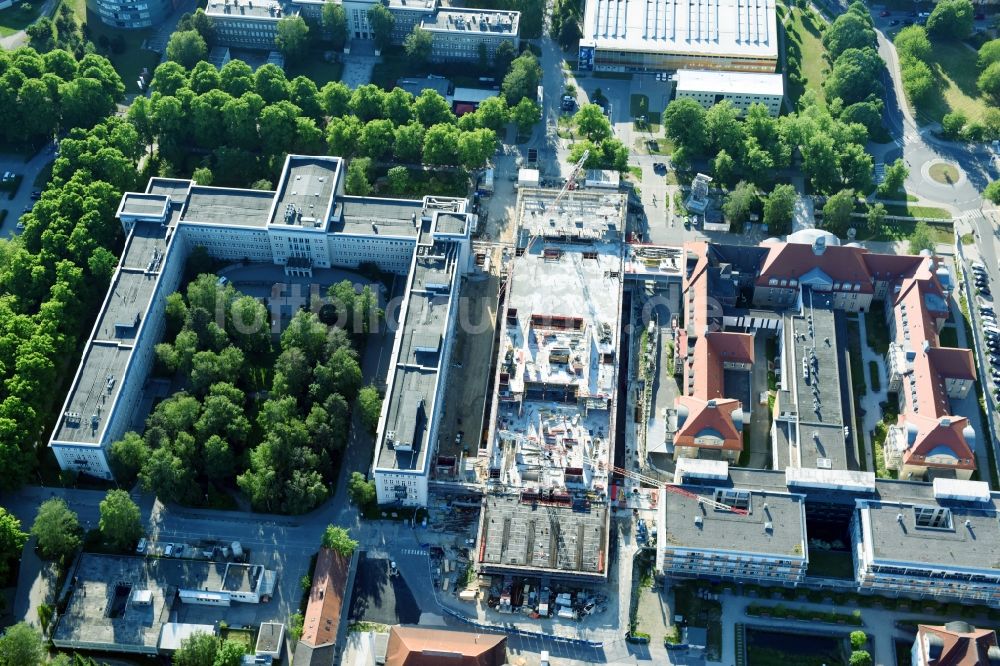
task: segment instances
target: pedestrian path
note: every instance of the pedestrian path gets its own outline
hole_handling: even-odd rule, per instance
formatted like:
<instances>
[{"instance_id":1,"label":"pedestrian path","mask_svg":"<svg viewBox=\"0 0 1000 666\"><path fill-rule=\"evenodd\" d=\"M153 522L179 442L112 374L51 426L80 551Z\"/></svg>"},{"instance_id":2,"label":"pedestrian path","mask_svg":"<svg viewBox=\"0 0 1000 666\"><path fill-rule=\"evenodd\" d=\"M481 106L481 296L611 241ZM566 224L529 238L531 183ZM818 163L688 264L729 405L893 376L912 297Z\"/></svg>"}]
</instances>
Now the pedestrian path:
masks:
<instances>
[{"instance_id":1,"label":"pedestrian path","mask_svg":"<svg viewBox=\"0 0 1000 666\"><path fill-rule=\"evenodd\" d=\"M429 551L422 549L405 548L402 551L404 554L418 556L427 556Z\"/></svg>"}]
</instances>

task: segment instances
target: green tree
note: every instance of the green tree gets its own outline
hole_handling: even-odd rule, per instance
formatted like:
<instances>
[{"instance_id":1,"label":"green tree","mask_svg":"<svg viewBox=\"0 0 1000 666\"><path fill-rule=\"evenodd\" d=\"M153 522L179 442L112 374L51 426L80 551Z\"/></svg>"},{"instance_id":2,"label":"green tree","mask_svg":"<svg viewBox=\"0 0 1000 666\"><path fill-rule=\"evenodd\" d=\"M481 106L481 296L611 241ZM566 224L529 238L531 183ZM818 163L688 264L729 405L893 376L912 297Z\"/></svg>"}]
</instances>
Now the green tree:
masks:
<instances>
[{"instance_id":1,"label":"green tree","mask_svg":"<svg viewBox=\"0 0 1000 666\"><path fill-rule=\"evenodd\" d=\"M243 657L247 652L248 644L242 641L227 639L221 643L216 654L213 666L240 666Z\"/></svg>"},{"instance_id":2,"label":"green tree","mask_svg":"<svg viewBox=\"0 0 1000 666\"><path fill-rule=\"evenodd\" d=\"M844 51L835 61L830 73L823 83L826 94L829 99L840 98L845 105L865 100L873 95L880 96L883 89L881 78L885 65L875 49L869 46L861 49L851 48Z\"/></svg>"},{"instance_id":3,"label":"green tree","mask_svg":"<svg viewBox=\"0 0 1000 666\"><path fill-rule=\"evenodd\" d=\"M534 99L537 93L537 88L541 80L542 70L536 58L529 49L514 59L502 83L501 90L506 99L508 106L514 107L523 97Z\"/></svg>"},{"instance_id":4,"label":"green tree","mask_svg":"<svg viewBox=\"0 0 1000 666\"><path fill-rule=\"evenodd\" d=\"M425 134L423 150L423 160L425 164L440 165L446 165L453 164L457 161L460 130L452 124L442 123L430 127Z\"/></svg>"},{"instance_id":5,"label":"green tree","mask_svg":"<svg viewBox=\"0 0 1000 666\"><path fill-rule=\"evenodd\" d=\"M214 666L219 648L219 639L214 635L203 632L197 632L182 641L181 646L173 654L173 666Z\"/></svg>"},{"instance_id":6,"label":"green tree","mask_svg":"<svg viewBox=\"0 0 1000 666\"><path fill-rule=\"evenodd\" d=\"M885 205L879 202L871 205L867 212L866 219L867 227L870 233L875 234L879 232L884 222L887 212Z\"/></svg>"},{"instance_id":7,"label":"green tree","mask_svg":"<svg viewBox=\"0 0 1000 666\"><path fill-rule=\"evenodd\" d=\"M350 163L348 169L345 186L347 193L352 195L363 196L370 194L373 188L369 180L368 173L371 167L371 160L368 158L353 158Z\"/></svg>"},{"instance_id":8,"label":"green tree","mask_svg":"<svg viewBox=\"0 0 1000 666\"><path fill-rule=\"evenodd\" d=\"M495 152L497 143L496 135L492 130L483 128L460 133L457 144L458 160L461 165L468 169L477 169L485 166L491 155Z\"/></svg>"},{"instance_id":9,"label":"green tree","mask_svg":"<svg viewBox=\"0 0 1000 666\"><path fill-rule=\"evenodd\" d=\"M199 167L192 173L192 178L198 185L205 186L210 186L213 182L213 175L211 170L206 167Z\"/></svg>"},{"instance_id":10,"label":"green tree","mask_svg":"<svg viewBox=\"0 0 1000 666\"><path fill-rule=\"evenodd\" d=\"M191 69L200 61L207 57L208 49L204 38L197 32L193 30L175 32L171 35L166 48L166 53L168 60L175 62L187 69Z\"/></svg>"},{"instance_id":11,"label":"green tree","mask_svg":"<svg viewBox=\"0 0 1000 666\"><path fill-rule=\"evenodd\" d=\"M108 544L119 550L126 551L132 549L142 534L141 516L139 508L131 498L128 492L123 490L110 490L99 505L100 513L99 528L103 538Z\"/></svg>"},{"instance_id":12,"label":"green tree","mask_svg":"<svg viewBox=\"0 0 1000 666\"><path fill-rule=\"evenodd\" d=\"M750 215L757 206L759 199L756 187L752 184L741 180L727 196L723 206L723 212L727 220L734 224L741 225L749 220Z\"/></svg>"},{"instance_id":13,"label":"green tree","mask_svg":"<svg viewBox=\"0 0 1000 666\"><path fill-rule=\"evenodd\" d=\"M932 47L925 28L918 25L914 25L903 28L893 40L895 46L900 57L910 57L925 61L930 58L932 51Z\"/></svg>"},{"instance_id":14,"label":"green tree","mask_svg":"<svg viewBox=\"0 0 1000 666\"><path fill-rule=\"evenodd\" d=\"M351 157L358 152L360 145L360 139L364 126L358 118L352 115L348 115L340 117L334 117L330 119L327 129L327 144L331 153L343 157Z\"/></svg>"},{"instance_id":15,"label":"green tree","mask_svg":"<svg viewBox=\"0 0 1000 666\"><path fill-rule=\"evenodd\" d=\"M900 196L905 182L909 174L906 164L902 158L899 158L891 164L887 165L884 174L883 179L878 188L878 195L882 197L891 197Z\"/></svg>"},{"instance_id":16,"label":"green tree","mask_svg":"<svg viewBox=\"0 0 1000 666\"><path fill-rule=\"evenodd\" d=\"M5 666L38 666L45 663L45 651L41 634L33 627L25 622L20 622L8 628L0 639L0 662Z\"/></svg>"},{"instance_id":17,"label":"green tree","mask_svg":"<svg viewBox=\"0 0 1000 666\"><path fill-rule=\"evenodd\" d=\"M927 21L927 31L936 38L957 40L966 38L972 33L974 9L970 0L940 0L934 7Z\"/></svg>"},{"instance_id":18,"label":"green tree","mask_svg":"<svg viewBox=\"0 0 1000 666\"><path fill-rule=\"evenodd\" d=\"M497 132L501 131L510 120L511 113L507 106L505 99L500 96L494 96L486 99L480 104L475 113L476 121L480 127L491 129Z\"/></svg>"},{"instance_id":19,"label":"green tree","mask_svg":"<svg viewBox=\"0 0 1000 666\"><path fill-rule=\"evenodd\" d=\"M541 108L535 101L526 97L520 100L515 106L510 109L510 116L512 121L517 125L520 132L524 133L541 120Z\"/></svg>"},{"instance_id":20,"label":"green tree","mask_svg":"<svg viewBox=\"0 0 1000 666\"><path fill-rule=\"evenodd\" d=\"M57 40L57 32L55 24L49 17L43 16L34 23L26 27L25 32L29 38L29 43L31 47L39 52L47 52L55 48Z\"/></svg>"},{"instance_id":21,"label":"green tree","mask_svg":"<svg viewBox=\"0 0 1000 666\"><path fill-rule=\"evenodd\" d=\"M454 123L454 116L448 103L439 93L431 89L425 89L416 97L413 107L416 118L424 127L429 128L434 125L445 123Z\"/></svg>"},{"instance_id":22,"label":"green tree","mask_svg":"<svg viewBox=\"0 0 1000 666\"><path fill-rule=\"evenodd\" d=\"M347 529L333 525L329 525L324 532L321 543L323 547L332 549L344 557L350 557L358 545L357 541L351 538Z\"/></svg>"},{"instance_id":23,"label":"green tree","mask_svg":"<svg viewBox=\"0 0 1000 666\"><path fill-rule=\"evenodd\" d=\"M604 113L603 109L598 105L593 103L589 103L582 106L573 117L573 121L580 133L591 141L595 142L599 142L611 136L611 125Z\"/></svg>"},{"instance_id":24,"label":"green tree","mask_svg":"<svg viewBox=\"0 0 1000 666\"><path fill-rule=\"evenodd\" d=\"M713 172L717 181L722 184L726 185L730 185L734 179L736 168L735 160L724 150L720 150L713 162Z\"/></svg>"},{"instance_id":25,"label":"green tree","mask_svg":"<svg viewBox=\"0 0 1000 666\"><path fill-rule=\"evenodd\" d=\"M360 507L367 507L375 504L376 500L376 490L374 482L368 481L363 474L354 471L349 478L348 489L348 494L351 502Z\"/></svg>"},{"instance_id":26,"label":"green tree","mask_svg":"<svg viewBox=\"0 0 1000 666\"><path fill-rule=\"evenodd\" d=\"M322 24L324 31L331 43L334 49L340 51L345 47L348 36L347 16L342 4L336 3L331 0L323 4L322 15Z\"/></svg>"},{"instance_id":27,"label":"green tree","mask_svg":"<svg viewBox=\"0 0 1000 666\"><path fill-rule=\"evenodd\" d=\"M945 114L941 121L942 133L946 138L953 139L957 139L961 136L962 132L968 121L966 115L960 111L954 111Z\"/></svg>"},{"instance_id":28,"label":"green tree","mask_svg":"<svg viewBox=\"0 0 1000 666\"><path fill-rule=\"evenodd\" d=\"M394 125L392 120L373 120L365 124L361 132L359 144L360 153L375 160L380 160L392 153L394 138Z\"/></svg>"},{"instance_id":29,"label":"green tree","mask_svg":"<svg viewBox=\"0 0 1000 666\"><path fill-rule=\"evenodd\" d=\"M377 47L380 51L388 48L391 44L392 34L395 23L395 18L392 14L385 6L380 3L375 3L367 12L368 21L373 31L373 38Z\"/></svg>"},{"instance_id":30,"label":"green tree","mask_svg":"<svg viewBox=\"0 0 1000 666\"><path fill-rule=\"evenodd\" d=\"M272 63L267 63L257 69L254 75L254 91L268 104L273 104L289 98L289 83L283 70Z\"/></svg>"},{"instance_id":31,"label":"green tree","mask_svg":"<svg viewBox=\"0 0 1000 666\"><path fill-rule=\"evenodd\" d=\"M927 63L916 58L906 57L900 60L903 87L906 94L913 103L918 104L924 101L936 90L936 86L933 73Z\"/></svg>"},{"instance_id":32,"label":"green tree","mask_svg":"<svg viewBox=\"0 0 1000 666\"><path fill-rule=\"evenodd\" d=\"M394 156L397 162L408 163L420 163L422 158L425 129L420 123L415 121L396 128L394 139Z\"/></svg>"},{"instance_id":33,"label":"green tree","mask_svg":"<svg viewBox=\"0 0 1000 666\"><path fill-rule=\"evenodd\" d=\"M869 18L861 16L853 12L847 12L838 16L824 33L822 40L829 53L830 57L835 60L848 48L859 49L875 45L876 35Z\"/></svg>"},{"instance_id":34,"label":"green tree","mask_svg":"<svg viewBox=\"0 0 1000 666\"><path fill-rule=\"evenodd\" d=\"M918 222L909 239L909 250L910 254L918 254L924 250L934 250L935 244L932 231L927 223L923 222Z\"/></svg>"},{"instance_id":35,"label":"green tree","mask_svg":"<svg viewBox=\"0 0 1000 666\"><path fill-rule=\"evenodd\" d=\"M867 634L863 631L858 630L850 632L850 639L852 650L858 650L864 647L868 640Z\"/></svg>"},{"instance_id":36,"label":"green tree","mask_svg":"<svg viewBox=\"0 0 1000 666\"><path fill-rule=\"evenodd\" d=\"M254 86L254 74L252 69L244 62L240 60L232 60L225 64L220 71L220 83L223 90L234 97L239 97L253 90Z\"/></svg>"},{"instance_id":37,"label":"green tree","mask_svg":"<svg viewBox=\"0 0 1000 666\"><path fill-rule=\"evenodd\" d=\"M986 198L995 204L1000 204L1000 181L991 181L986 187L983 193Z\"/></svg>"},{"instance_id":38,"label":"green tree","mask_svg":"<svg viewBox=\"0 0 1000 666\"><path fill-rule=\"evenodd\" d=\"M58 559L72 554L81 543L80 527L77 514L71 510L62 498L53 498L41 503L31 530L32 535L36 538L39 550L43 557L50 559Z\"/></svg>"},{"instance_id":39,"label":"green tree","mask_svg":"<svg viewBox=\"0 0 1000 666\"><path fill-rule=\"evenodd\" d=\"M412 31L404 40L404 50L407 56L419 65L425 65L430 59L433 47L433 37L431 33L417 25Z\"/></svg>"},{"instance_id":40,"label":"green tree","mask_svg":"<svg viewBox=\"0 0 1000 666\"><path fill-rule=\"evenodd\" d=\"M413 107L414 99L412 94L400 88L396 87L384 96L383 101L383 109L384 117L391 121L395 126L403 125L409 122L413 117Z\"/></svg>"},{"instance_id":41,"label":"green tree","mask_svg":"<svg viewBox=\"0 0 1000 666\"><path fill-rule=\"evenodd\" d=\"M502 41L497 47L493 59L493 63L494 69L500 77L504 77L508 72L514 59L517 55L516 49L510 41Z\"/></svg>"},{"instance_id":42,"label":"green tree","mask_svg":"<svg viewBox=\"0 0 1000 666\"><path fill-rule=\"evenodd\" d=\"M995 62L986 67L980 75L977 81L977 85L982 93L996 100L1000 100L1000 62Z\"/></svg>"},{"instance_id":43,"label":"green tree","mask_svg":"<svg viewBox=\"0 0 1000 666\"><path fill-rule=\"evenodd\" d=\"M301 16L282 17L278 22L275 42L278 49L285 57L289 63L295 63L303 57L308 47L308 37L309 27Z\"/></svg>"},{"instance_id":44,"label":"green tree","mask_svg":"<svg viewBox=\"0 0 1000 666\"><path fill-rule=\"evenodd\" d=\"M796 195L794 187L788 184L778 184L764 200L763 222L768 225L769 233L773 235L783 235L791 232L791 224L793 217Z\"/></svg>"},{"instance_id":45,"label":"green tree","mask_svg":"<svg viewBox=\"0 0 1000 666\"><path fill-rule=\"evenodd\" d=\"M977 65L980 70L984 69L995 62L1000 61L1000 39L994 39L984 43L979 49L978 54Z\"/></svg>"},{"instance_id":46,"label":"green tree","mask_svg":"<svg viewBox=\"0 0 1000 666\"><path fill-rule=\"evenodd\" d=\"M128 487L135 481L144 462L149 456L150 452L141 435L135 432L127 432L122 439L113 443L110 448L109 462L116 480L121 484Z\"/></svg>"},{"instance_id":47,"label":"green tree","mask_svg":"<svg viewBox=\"0 0 1000 666\"><path fill-rule=\"evenodd\" d=\"M670 102L663 114L663 121L666 134L678 146L684 148L693 155L699 155L706 149L708 140L705 109L697 102L690 98L681 98Z\"/></svg>"},{"instance_id":48,"label":"green tree","mask_svg":"<svg viewBox=\"0 0 1000 666\"><path fill-rule=\"evenodd\" d=\"M361 120L366 122L383 117L385 105L386 92L374 84L365 84L355 89L350 98L350 110Z\"/></svg>"},{"instance_id":49,"label":"green tree","mask_svg":"<svg viewBox=\"0 0 1000 666\"><path fill-rule=\"evenodd\" d=\"M379 421L382 404L382 399L377 389L373 386L366 386L359 391L358 396L358 404L362 421L367 429L374 434Z\"/></svg>"},{"instance_id":50,"label":"green tree","mask_svg":"<svg viewBox=\"0 0 1000 666\"><path fill-rule=\"evenodd\" d=\"M0 580L6 580L10 572L12 562L20 558L22 550L28 538L28 534L21 530L21 522L5 509L0 506Z\"/></svg>"},{"instance_id":51,"label":"green tree","mask_svg":"<svg viewBox=\"0 0 1000 666\"><path fill-rule=\"evenodd\" d=\"M829 197L823 207L824 221L824 227L839 235L844 235L851 224L852 220L851 216L854 211L855 203L854 191L848 189L840 191Z\"/></svg>"},{"instance_id":52,"label":"green tree","mask_svg":"<svg viewBox=\"0 0 1000 666\"><path fill-rule=\"evenodd\" d=\"M865 650L856 650L851 653L849 660L849 666L872 666L873 662L870 653Z\"/></svg>"},{"instance_id":53,"label":"green tree","mask_svg":"<svg viewBox=\"0 0 1000 666\"><path fill-rule=\"evenodd\" d=\"M404 166L398 165L389 169L387 176L391 192L395 194L404 194L409 188L409 174L408 169Z\"/></svg>"}]
</instances>

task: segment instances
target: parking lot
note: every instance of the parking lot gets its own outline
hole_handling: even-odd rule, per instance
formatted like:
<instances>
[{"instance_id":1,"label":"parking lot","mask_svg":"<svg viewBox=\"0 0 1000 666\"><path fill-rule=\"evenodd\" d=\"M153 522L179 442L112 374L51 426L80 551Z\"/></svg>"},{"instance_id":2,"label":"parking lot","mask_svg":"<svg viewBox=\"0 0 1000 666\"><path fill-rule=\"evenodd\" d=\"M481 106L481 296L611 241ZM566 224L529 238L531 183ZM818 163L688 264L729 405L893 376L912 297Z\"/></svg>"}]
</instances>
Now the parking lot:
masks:
<instances>
[{"instance_id":1,"label":"parking lot","mask_svg":"<svg viewBox=\"0 0 1000 666\"><path fill-rule=\"evenodd\" d=\"M55 146L50 145L34 155L30 156L26 159L25 155L16 153L0 153L0 176L8 172L21 176L22 180L13 199L9 198L9 191L0 191L0 210L6 210L7 214L0 228L0 236L9 237L15 234L20 217L33 206L34 202L35 181L40 172L54 159Z\"/></svg>"},{"instance_id":2,"label":"parking lot","mask_svg":"<svg viewBox=\"0 0 1000 666\"><path fill-rule=\"evenodd\" d=\"M968 278L976 294L976 301L972 306L978 313L983 335L985 358L991 375L989 379L983 376L983 382L988 385L994 400L1000 402L1000 329L994 307L988 275L984 264L977 261L971 264L972 270Z\"/></svg>"}]
</instances>

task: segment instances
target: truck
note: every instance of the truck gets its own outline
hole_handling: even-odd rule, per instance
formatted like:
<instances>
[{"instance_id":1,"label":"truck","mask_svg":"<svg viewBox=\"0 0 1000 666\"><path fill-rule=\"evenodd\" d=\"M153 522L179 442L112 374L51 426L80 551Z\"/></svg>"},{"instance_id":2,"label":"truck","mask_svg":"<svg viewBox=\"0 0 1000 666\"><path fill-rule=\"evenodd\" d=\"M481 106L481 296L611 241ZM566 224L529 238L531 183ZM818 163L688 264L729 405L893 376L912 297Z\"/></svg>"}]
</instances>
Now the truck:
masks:
<instances>
[{"instance_id":1,"label":"truck","mask_svg":"<svg viewBox=\"0 0 1000 666\"><path fill-rule=\"evenodd\" d=\"M476 591L471 589L466 589L459 592L458 597L461 601L474 602L477 596Z\"/></svg>"},{"instance_id":2,"label":"truck","mask_svg":"<svg viewBox=\"0 0 1000 666\"><path fill-rule=\"evenodd\" d=\"M486 168L481 177L477 190L480 196L490 196L494 192L495 184L495 173L493 168Z\"/></svg>"},{"instance_id":3,"label":"truck","mask_svg":"<svg viewBox=\"0 0 1000 666\"><path fill-rule=\"evenodd\" d=\"M564 607L560 607L558 614L559 617L565 619L576 620L577 616L576 612L572 608Z\"/></svg>"},{"instance_id":4,"label":"truck","mask_svg":"<svg viewBox=\"0 0 1000 666\"><path fill-rule=\"evenodd\" d=\"M233 541L231 545L231 549L232 553L234 559L241 559L244 554L241 544L237 541Z\"/></svg>"}]
</instances>

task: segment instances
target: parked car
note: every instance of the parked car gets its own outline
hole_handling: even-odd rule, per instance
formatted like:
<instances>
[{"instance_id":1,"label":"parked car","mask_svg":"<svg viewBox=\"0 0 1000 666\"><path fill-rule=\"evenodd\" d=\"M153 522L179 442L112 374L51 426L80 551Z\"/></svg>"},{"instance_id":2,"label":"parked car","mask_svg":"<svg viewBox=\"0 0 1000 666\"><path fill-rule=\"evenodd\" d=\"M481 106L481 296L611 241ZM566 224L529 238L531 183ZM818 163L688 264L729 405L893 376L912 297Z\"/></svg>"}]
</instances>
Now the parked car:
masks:
<instances>
[{"instance_id":1,"label":"parked car","mask_svg":"<svg viewBox=\"0 0 1000 666\"><path fill-rule=\"evenodd\" d=\"M144 554L148 543L146 538L141 538L138 543L136 547L136 554Z\"/></svg>"},{"instance_id":2,"label":"parked car","mask_svg":"<svg viewBox=\"0 0 1000 666\"><path fill-rule=\"evenodd\" d=\"M31 200L36 200L40 199L41 195L41 191L33 191L30 196Z\"/></svg>"},{"instance_id":3,"label":"parked car","mask_svg":"<svg viewBox=\"0 0 1000 666\"><path fill-rule=\"evenodd\" d=\"M879 15L882 17L887 17L891 15L891 12L888 10L882 10Z\"/></svg>"},{"instance_id":4,"label":"parked car","mask_svg":"<svg viewBox=\"0 0 1000 666\"><path fill-rule=\"evenodd\" d=\"M171 557L173 553L174 547L173 543L168 543L164 546L163 553L163 557Z\"/></svg>"}]
</instances>

